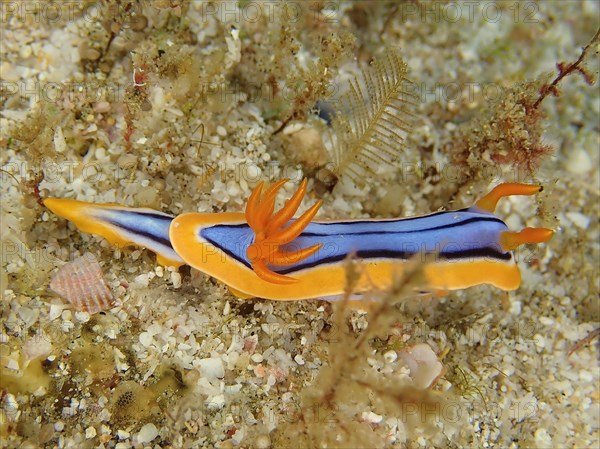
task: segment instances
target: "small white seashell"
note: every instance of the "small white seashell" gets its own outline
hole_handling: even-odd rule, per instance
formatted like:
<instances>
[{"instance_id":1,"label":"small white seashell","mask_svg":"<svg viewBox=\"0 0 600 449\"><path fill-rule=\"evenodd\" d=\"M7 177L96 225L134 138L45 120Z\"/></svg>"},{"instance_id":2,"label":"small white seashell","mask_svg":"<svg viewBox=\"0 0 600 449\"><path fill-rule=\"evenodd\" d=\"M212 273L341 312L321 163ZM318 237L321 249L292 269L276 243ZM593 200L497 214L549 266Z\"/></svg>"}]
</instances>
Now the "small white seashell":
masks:
<instances>
[{"instance_id":1,"label":"small white seashell","mask_svg":"<svg viewBox=\"0 0 600 449\"><path fill-rule=\"evenodd\" d=\"M439 360L436 354L427 343L420 343L405 349L399 352L400 357L402 358L410 370L410 376L413 380L417 388L424 389L428 388L434 384L436 380L440 378L444 371L444 366Z\"/></svg>"},{"instance_id":2,"label":"small white seashell","mask_svg":"<svg viewBox=\"0 0 600 449\"><path fill-rule=\"evenodd\" d=\"M50 289L74 306L75 310L89 312L87 313L92 314L112 308L116 305L115 301L102 272L101 268L93 254L87 253L85 255L67 263L56 272L50 283Z\"/></svg>"}]
</instances>

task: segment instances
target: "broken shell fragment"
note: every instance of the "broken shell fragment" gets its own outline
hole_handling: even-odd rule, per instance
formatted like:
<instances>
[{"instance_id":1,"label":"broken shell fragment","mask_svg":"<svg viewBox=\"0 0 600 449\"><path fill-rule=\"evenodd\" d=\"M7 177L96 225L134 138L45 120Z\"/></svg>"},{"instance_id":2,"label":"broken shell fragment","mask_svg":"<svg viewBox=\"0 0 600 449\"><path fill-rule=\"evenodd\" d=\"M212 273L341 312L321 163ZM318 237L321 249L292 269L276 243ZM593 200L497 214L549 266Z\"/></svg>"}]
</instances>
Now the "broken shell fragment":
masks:
<instances>
[{"instance_id":1,"label":"broken shell fragment","mask_svg":"<svg viewBox=\"0 0 600 449\"><path fill-rule=\"evenodd\" d=\"M405 349L399 352L400 357L402 358L410 370L410 376L413 380L416 387L420 389L425 389L430 387L441 377L444 372L444 366L439 360L436 354L428 344L424 343L420 343Z\"/></svg>"},{"instance_id":2,"label":"broken shell fragment","mask_svg":"<svg viewBox=\"0 0 600 449\"><path fill-rule=\"evenodd\" d=\"M58 270L53 277L50 283L50 289L67 301L78 311L85 311L91 314L112 308L116 305L114 298L104 277L101 268L94 255L87 253L85 255L67 263Z\"/></svg>"}]
</instances>

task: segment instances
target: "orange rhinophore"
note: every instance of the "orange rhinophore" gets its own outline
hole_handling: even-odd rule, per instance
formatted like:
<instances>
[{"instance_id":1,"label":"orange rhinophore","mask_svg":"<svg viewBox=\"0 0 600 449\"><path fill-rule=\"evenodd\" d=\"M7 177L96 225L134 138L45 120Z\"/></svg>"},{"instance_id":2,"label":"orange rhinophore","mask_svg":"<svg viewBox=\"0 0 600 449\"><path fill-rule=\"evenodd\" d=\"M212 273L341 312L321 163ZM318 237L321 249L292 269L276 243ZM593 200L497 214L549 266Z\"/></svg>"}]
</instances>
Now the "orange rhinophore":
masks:
<instances>
[{"instance_id":1,"label":"orange rhinophore","mask_svg":"<svg viewBox=\"0 0 600 449\"><path fill-rule=\"evenodd\" d=\"M282 266L297 263L306 259L319 250L324 245L321 243L315 244L307 248L283 252L281 247L297 238L308 225L314 217L321 205L321 201L317 202L300 217L291 223L289 222L299 207L305 194L307 181L303 180L299 188L282 209L273 216L275 198L278 190L288 181L284 179L270 187L265 194L263 199L259 200L263 185L262 181L252 193L247 205L245 215L247 221L255 234L254 242L247 248L247 256L251 263L253 269L261 279L278 284L285 284L297 282L294 278L274 272L268 266Z\"/></svg>"}]
</instances>

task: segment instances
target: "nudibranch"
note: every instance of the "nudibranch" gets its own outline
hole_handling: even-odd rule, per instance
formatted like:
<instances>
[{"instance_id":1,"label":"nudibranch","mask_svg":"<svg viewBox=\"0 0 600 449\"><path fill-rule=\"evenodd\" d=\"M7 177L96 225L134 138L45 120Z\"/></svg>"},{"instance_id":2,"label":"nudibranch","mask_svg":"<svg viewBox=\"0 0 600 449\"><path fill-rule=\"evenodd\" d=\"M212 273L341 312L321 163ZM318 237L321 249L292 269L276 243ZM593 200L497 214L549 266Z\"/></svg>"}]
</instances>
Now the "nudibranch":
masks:
<instances>
[{"instance_id":1,"label":"nudibranch","mask_svg":"<svg viewBox=\"0 0 600 449\"><path fill-rule=\"evenodd\" d=\"M506 291L517 289L522 279L512 251L522 244L547 242L554 232L546 228L526 228L519 232L510 231L505 223L493 214L501 197L516 195L533 195L541 191L541 186L513 183L500 184L471 207L413 217L393 219L368 219L325 221L313 220L321 204L317 202L298 218L293 219L307 191L306 179L280 211L274 211L277 192L288 180L282 180L269 187L263 194L264 184L260 183L251 194L244 213L186 213L175 217L147 208L129 208L114 204L95 204L66 199L47 198L43 204L56 214L73 222L81 231L100 235L118 246L139 245L156 253L159 263L176 266L187 264L227 284L233 293L242 298L257 297L278 300L318 298L331 299L343 294L346 284L345 262L350 256L361 260L361 274L355 290L360 294L376 288L383 289L391 285L393 277L402 273L402 268L412 257L422 257L426 281L425 290L442 291L461 289L482 284L489 284Z\"/></svg>"}]
</instances>

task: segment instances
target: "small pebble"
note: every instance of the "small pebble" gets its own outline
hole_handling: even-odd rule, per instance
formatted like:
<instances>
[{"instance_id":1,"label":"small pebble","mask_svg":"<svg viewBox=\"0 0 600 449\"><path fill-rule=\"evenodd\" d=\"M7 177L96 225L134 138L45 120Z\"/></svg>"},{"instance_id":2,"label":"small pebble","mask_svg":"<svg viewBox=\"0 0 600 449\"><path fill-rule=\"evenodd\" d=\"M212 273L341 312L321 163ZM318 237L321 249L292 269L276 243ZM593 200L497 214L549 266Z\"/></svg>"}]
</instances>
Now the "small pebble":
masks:
<instances>
[{"instance_id":1,"label":"small pebble","mask_svg":"<svg viewBox=\"0 0 600 449\"><path fill-rule=\"evenodd\" d=\"M245 175L245 180L251 184L259 182L262 175L262 171L261 168L256 165L252 164L245 167L244 168L243 174Z\"/></svg>"},{"instance_id":2,"label":"small pebble","mask_svg":"<svg viewBox=\"0 0 600 449\"><path fill-rule=\"evenodd\" d=\"M205 377L209 379L220 379L224 377L224 368L223 361L219 358L204 358L197 361L200 368L201 374Z\"/></svg>"},{"instance_id":3,"label":"small pebble","mask_svg":"<svg viewBox=\"0 0 600 449\"><path fill-rule=\"evenodd\" d=\"M584 370L580 370L579 372L579 376L582 381L588 383L592 383L594 380L594 376L590 371Z\"/></svg>"},{"instance_id":4,"label":"small pebble","mask_svg":"<svg viewBox=\"0 0 600 449\"><path fill-rule=\"evenodd\" d=\"M17 360L10 358L5 362L5 365L4 365L6 369L11 370L18 371L19 369L19 364Z\"/></svg>"},{"instance_id":5,"label":"small pebble","mask_svg":"<svg viewBox=\"0 0 600 449\"><path fill-rule=\"evenodd\" d=\"M90 315L88 312L82 311L76 311L75 313L75 317L76 321L83 323L85 323L89 321L90 319Z\"/></svg>"},{"instance_id":6,"label":"small pebble","mask_svg":"<svg viewBox=\"0 0 600 449\"><path fill-rule=\"evenodd\" d=\"M182 277L180 273L175 271L174 270L171 274L171 281L173 285L174 288L180 288L182 284Z\"/></svg>"},{"instance_id":7,"label":"small pebble","mask_svg":"<svg viewBox=\"0 0 600 449\"><path fill-rule=\"evenodd\" d=\"M593 164L590 156L584 149L580 148L576 148L571 151L568 159L566 163L567 170L572 173L579 175L584 174L588 172L592 169Z\"/></svg>"},{"instance_id":8,"label":"small pebble","mask_svg":"<svg viewBox=\"0 0 600 449\"><path fill-rule=\"evenodd\" d=\"M62 129L59 125L55 130L53 141L54 145L55 151L59 153L63 153L67 148L66 140L65 140Z\"/></svg>"},{"instance_id":9,"label":"small pebble","mask_svg":"<svg viewBox=\"0 0 600 449\"><path fill-rule=\"evenodd\" d=\"M98 113L104 113L109 112L111 107L110 103L109 103L105 101L99 101L101 102L97 102L94 106L94 111Z\"/></svg>"},{"instance_id":10,"label":"small pebble","mask_svg":"<svg viewBox=\"0 0 600 449\"><path fill-rule=\"evenodd\" d=\"M362 419L366 422L375 424L379 423L383 420L383 416L377 414L373 412L363 412L362 415Z\"/></svg>"},{"instance_id":11,"label":"small pebble","mask_svg":"<svg viewBox=\"0 0 600 449\"><path fill-rule=\"evenodd\" d=\"M145 347L147 347L151 345L153 340L152 335L151 335L147 332L142 332L141 334L140 332L139 339L140 343Z\"/></svg>"},{"instance_id":12,"label":"small pebble","mask_svg":"<svg viewBox=\"0 0 600 449\"><path fill-rule=\"evenodd\" d=\"M541 429L537 429L534 435L536 444L539 447L551 447L553 446L552 441L552 439L547 430L543 428L539 428Z\"/></svg>"},{"instance_id":13,"label":"small pebble","mask_svg":"<svg viewBox=\"0 0 600 449\"><path fill-rule=\"evenodd\" d=\"M3 409L5 413L5 415L4 416L8 415L12 416L16 415L19 405L14 395L10 393L9 393L4 396L4 400Z\"/></svg>"},{"instance_id":14,"label":"small pebble","mask_svg":"<svg viewBox=\"0 0 600 449\"><path fill-rule=\"evenodd\" d=\"M543 336L539 334L535 334L533 337L533 340L535 345L538 350L538 351L542 351L546 345L546 341L544 337Z\"/></svg>"},{"instance_id":15,"label":"small pebble","mask_svg":"<svg viewBox=\"0 0 600 449\"><path fill-rule=\"evenodd\" d=\"M223 315L226 316L231 312L231 306L229 302L230 301L227 301L223 309Z\"/></svg>"},{"instance_id":16,"label":"small pebble","mask_svg":"<svg viewBox=\"0 0 600 449\"><path fill-rule=\"evenodd\" d=\"M32 54L32 47L29 45L25 45L21 47L19 51L19 55L24 59L29 58Z\"/></svg>"},{"instance_id":17,"label":"small pebble","mask_svg":"<svg viewBox=\"0 0 600 449\"><path fill-rule=\"evenodd\" d=\"M590 223L590 218L587 216L581 213L577 212L567 212L565 215L570 221L578 227L583 230L587 229Z\"/></svg>"},{"instance_id":18,"label":"small pebble","mask_svg":"<svg viewBox=\"0 0 600 449\"><path fill-rule=\"evenodd\" d=\"M400 352L400 355L410 370L410 376L413 380L417 388L425 389L431 386L443 373L443 366L436 354L429 345L425 343L421 343L405 349Z\"/></svg>"},{"instance_id":19,"label":"small pebble","mask_svg":"<svg viewBox=\"0 0 600 449\"><path fill-rule=\"evenodd\" d=\"M385 359L387 363L392 363L397 360L397 355L396 351L392 350L390 350L385 353L384 354L384 359Z\"/></svg>"},{"instance_id":20,"label":"small pebble","mask_svg":"<svg viewBox=\"0 0 600 449\"><path fill-rule=\"evenodd\" d=\"M138 441L141 443L146 443L150 442L155 439L158 435L158 430L153 423L148 423L141 428L137 436Z\"/></svg>"},{"instance_id":21,"label":"small pebble","mask_svg":"<svg viewBox=\"0 0 600 449\"><path fill-rule=\"evenodd\" d=\"M271 441L269 436L267 435L261 435L255 438L254 447L257 449L269 449L271 446Z\"/></svg>"},{"instance_id":22,"label":"small pebble","mask_svg":"<svg viewBox=\"0 0 600 449\"><path fill-rule=\"evenodd\" d=\"M56 304L52 304L51 303L50 308L48 315L48 321L52 321L61 316L64 306L62 305Z\"/></svg>"}]
</instances>

